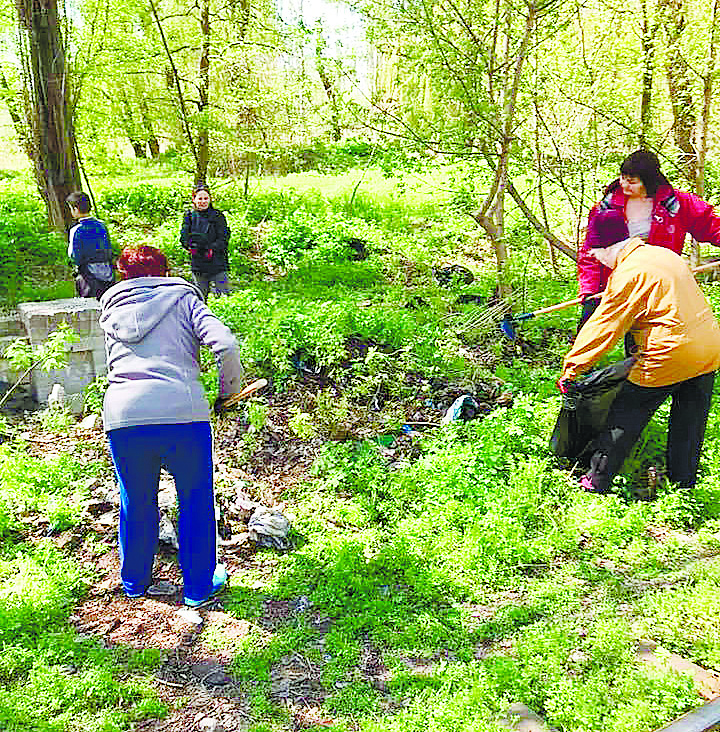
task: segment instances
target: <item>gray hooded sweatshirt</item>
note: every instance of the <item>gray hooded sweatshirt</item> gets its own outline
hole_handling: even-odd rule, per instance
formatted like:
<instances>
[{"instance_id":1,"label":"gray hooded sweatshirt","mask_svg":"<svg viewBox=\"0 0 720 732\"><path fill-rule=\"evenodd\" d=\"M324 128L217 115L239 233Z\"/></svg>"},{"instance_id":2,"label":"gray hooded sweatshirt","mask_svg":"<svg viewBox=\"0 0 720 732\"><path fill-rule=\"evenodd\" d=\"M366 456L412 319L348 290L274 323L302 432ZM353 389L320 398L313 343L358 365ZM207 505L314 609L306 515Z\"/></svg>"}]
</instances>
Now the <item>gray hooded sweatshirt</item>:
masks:
<instances>
[{"instance_id":1,"label":"gray hooded sweatshirt","mask_svg":"<svg viewBox=\"0 0 720 732\"><path fill-rule=\"evenodd\" d=\"M229 329L204 304L200 291L182 278L168 277L141 277L122 281L109 289L100 300L102 308L100 324L105 334L109 386L104 397L103 420L105 431L131 426L155 424L176 424L210 420L209 405L200 381L199 350L201 345L208 346L215 355L220 375L220 395L235 393L242 389L243 370L240 361L237 341Z\"/></svg>"}]
</instances>

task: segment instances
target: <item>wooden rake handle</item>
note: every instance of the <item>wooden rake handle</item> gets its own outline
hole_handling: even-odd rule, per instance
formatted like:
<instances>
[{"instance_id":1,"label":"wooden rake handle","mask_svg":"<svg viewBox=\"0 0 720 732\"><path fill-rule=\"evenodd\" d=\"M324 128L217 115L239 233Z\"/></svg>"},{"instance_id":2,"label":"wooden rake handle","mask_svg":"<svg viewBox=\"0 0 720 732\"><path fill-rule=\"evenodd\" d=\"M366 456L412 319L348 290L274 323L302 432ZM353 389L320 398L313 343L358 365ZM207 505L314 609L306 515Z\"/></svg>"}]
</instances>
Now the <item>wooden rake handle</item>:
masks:
<instances>
[{"instance_id":1,"label":"wooden rake handle","mask_svg":"<svg viewBox=\"0 0 720 732\"><path fill-rule=\"evenodd\" d=\"M215 412L221 412L226 411L266 386L268 382L265 378L261 378L244 387L240 392L221 397L216 401Z\"/></svg>"},{"instance_id":2,"label":"wooden rake handle","mask_svg":"<svg viewBox=\"0 0 720 732\"><path fill-rule=\"evenodd\" d=\"M534 311L527 315L534 316L545 314L583 303L583 299L593 299L601 297L602 293L596 293L585 298L581 297L559 303ZM695 274L699 273L720 267L720 260L711 262L692 268L691 272Z\"/></svg>"},{"instance_id":3,"label":"wooden rake handle","mask_svg":"<svg viewBox=\"0 0 720 732\"><path fill-rule=\"evenodd\" d=\"M711 262L698 266L691 269L692 273L695 274L713 269L720 267L720 260Z\"/></svg>"}]
</instances>

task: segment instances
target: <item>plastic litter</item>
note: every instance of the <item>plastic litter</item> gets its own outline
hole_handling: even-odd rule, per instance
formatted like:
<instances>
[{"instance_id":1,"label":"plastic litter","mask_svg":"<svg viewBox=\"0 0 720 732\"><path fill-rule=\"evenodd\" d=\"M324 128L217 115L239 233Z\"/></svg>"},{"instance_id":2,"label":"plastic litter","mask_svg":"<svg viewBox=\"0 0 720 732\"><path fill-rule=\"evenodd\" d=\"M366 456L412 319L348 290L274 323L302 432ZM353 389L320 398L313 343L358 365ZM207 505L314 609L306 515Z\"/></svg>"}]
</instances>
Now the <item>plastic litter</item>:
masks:
<instances>
[{"instance_id":1,"label":"plastic litter","mask_svg":"<svg viewBox=\"0 0 720 732\"><path fill-rule=\"evenodd\" d=\"M178 536L172 521L166 513L161 512L159 518L158 542L168 544L178 551L179 545Z\"/></svg>"},{"instance_id":2,"label":"plastic litter","mask_svg":"<svg viewBox=\"0 0 720 732\"><path fill-rule=\"evenodd\" d=\"M293 603L293 607L294 611L300 613L305 612L312 607L312 602L306 596L302 596Z\"/></svg>"},{"instance_id":3,"label":"plastic litter","mask_svg":"<svg viewBox=\"0 0 720 732\"><path fill-rule=\"evenodd\" d=\"M474 280L474 275L469 269L460 265L452 265L444 267L433 267L432 272L438 284L444 287L450 287L460 285L470 285Z\"/></svg>"},{"instance_id":4,"label":"plastic litter","mask_svg":"<svg viewBox=\"0 0 720 732\"><path fill-rule=\"evenodd\" d=\"M315 357L309 354L303 349L297 349L290 357L290 362L296 370L304 374L317 377L323 375L323 368L317 361Z\"/></svg>"},{"instance_id":5,"label":"plastic litter","mask_svg":"<svg viewBox=\"0 0 720 732\"><path fill-rule=\"evenodd\" d=\"M377 444L383 447L389 448L393 446L395 442L395 438L394 435L388 434L381 434L383 435L378 435L373 439Z\"/></svg>"},{"instance_id":6,"label":"plastic litter","mask_svg":"<svg viewBox=\"0 0 720 732\"><path fill-rule=\"evenodd\" d=\"M65 405L66 392L64 387L61 384L55 383L48 397L48 407L53 408L62 409Z\"/></svg>"},{"instance_id":7,"label":"plastic litter","mask_svg":"<svg viewBox=\"0 0 720 732\"><path fill-rule=\"evenodd\" d=\"M248 534L250 541L261 547L275 548L280 551L288 550L292 545L288 537L291 526L290 521L281 513L265 507L259 507L253 512L248 525Z\"/></svg>"},{"instance_id":8,"label":"plastic litter","mask_svg":"<svg viewBox=\"0 0 720 732\"><path fill-rule=\"evenodd\" d=\"M446 412L441 421L441 425L447 425L454 421L467 421L472 419L477 415L480 410L478 403L471 395L465 394L457 398Z\"/></svg>"},{"instance_id":9,"label":"plastic litter","mask_svg":"<svg viewBox=\"0 0 720 732\"><path fill-rule=\"evenodd\" d=\"M201 615L195 610L191 609L187 607L183 607L177 610L177 615L184 621L198 626L203 624L203 619Z\"/></svg>"},{"instance_id":10,"label":"plastic litter","mask_svg":"<svg viewBox=\"0 0 720 732\"><path fill-rule=\"evenodd\" d=\"M150 597L169 596L175 594L178 590L177 586L172 582L161 580L149 586L145 593Z\"/></svg>"},{"instance_id":11,"label":"plastic litter","mask_svg":"<svg viewBox=\"0 0 720 732\"><path fill-rule=\"evenodd\" d=\"M346 240L347 246L354 251L350 257L351 261L361 261L368 258L367 243L365 240L354 237L352 237Z\"/></svg>"}]
</instances>

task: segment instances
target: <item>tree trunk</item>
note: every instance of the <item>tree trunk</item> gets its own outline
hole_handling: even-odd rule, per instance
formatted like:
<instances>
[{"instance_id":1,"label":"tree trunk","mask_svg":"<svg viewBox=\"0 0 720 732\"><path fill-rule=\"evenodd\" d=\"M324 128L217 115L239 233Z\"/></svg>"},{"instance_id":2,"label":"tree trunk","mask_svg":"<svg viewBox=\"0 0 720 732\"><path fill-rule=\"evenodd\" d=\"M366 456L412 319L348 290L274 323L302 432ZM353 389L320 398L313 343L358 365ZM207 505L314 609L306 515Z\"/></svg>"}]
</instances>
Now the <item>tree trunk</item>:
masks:
<instances>
[{"instance_id":1,"label":"tree trunk","mask_svg":"<svg viewBox=\"0 0 720 732\"><path fill-rule=\"evenodd\" d=\"M38 186L46 204L50 225L60 231L66 230L72 220L65 202L68 195L81 187L79 168L75 153L74 127L69 105L69 93L65 62L65 51L62 40L56 0L17 0L16 6L20 28L24 31L28 41L30 81L32 92L33 163Z\"/></svg>"},{"instance_id":2,"label":"tree trunk","mask_svg":"<svg viewBox=\"0 0 720 732\"><path fill-rule=\"evenodd\" d=\"M168 88L175 87L177 94L178 110L181 124L185 133L187 142L190 150L196 162L196 176L201 167L199 157L190 127L180 76L167 40L164 29L153 0L148 0L148 4L160 36L162 44L168 59L168 66L165 70L166 78L166 84Z\"/></svg>"},{"instance_id":3,"label":"tree trunk","mask_svg":"<svg viewBox=\"0 0 720 732\"><path fill-rule=\"evenodd\" d=\"M199 77L198 86L199 100L198 104L199 122L197 137L197 152L195 178L195 184L206 182L209 159L209 134L208 123L209 103L210 35L211 31L210 18L210 0L201 0L201 19L200 26L202 38L201 52L199 62Z\"/></svg>"},{"instance_id":4,"label":"tree trunk","mask_svg":"<svg viewBox=\"0 0 720 732\"><path fill-rule=\"evenodd\" d=\"M334 81L328 71L326 64L326 60L323 56L322 53L326 46L325 39L323 33L322 27L319 22L316 31L316 68L330 105L332 135L334 142L339 142L342 137L342 132L339 119L339 114L337 96Z\"/></svg>"},{"instance_id":5,"label":"tree trunk","mask_svg":"<svg viewBox=\"0 0 720 732\"><path fill-rule=\"evenodd\" d=\"M648 0L642 0L642 37L643 61L642 84L640 117L641 123L641 128L639 141L642 148L647 148L649 144L650 134L652 127L652 91L655 62L655 37L658 24L651 22Z\"/></svg>"},{"instance_id":6,"label":"tree trunk","mask_svg":"<svg viewBox=\"0 0 720 732\"><path fill-rule=\"evenodd\" d=\"M658 6L661 10L667 43L667 67L666 72L674 121L673 132L676 145L680 152L679 166L689 181L694 184L697 172L697 158L693 141L695 125L695 117L693 103L691 70L682 53L681 42L686 23L684 13L683 0L659 0Z\"/></svg>"},{"instance_id":7,"label":"tree trunk","mask_svg":"<svg viewBox=\"0 0 720 732\"><path fill-rule=\"evenodd\" d=\"M708 132L711 116L713 83L715 72L715 66L717 53L718 33L717 23L718 19L719 0L714 0L710 28L710 42L707 59L706 73L702 76L703 104L698 126L697 165L695 184L695 191L700 198L705 198L705 178L708 147ZM697 266L701 258L700 245L693 237L690 262L692 266Z\"/></svg>"},{"instance_id":8,"label":"tree trunk","mask_svg":"<svg viewBox=\"0 0 720 732\"><path fill-rule=\"evenodd\" d=\"M160 145L154 130L151 117L144 94L144 89L136 89L139 108L143 126L145 141L152 158L155 159L160 155Z\"/></svg>"},{"instance_id":9,"label":"tree trunk","mask_svg":"<svg viewBox=\"0 0 720 732\"><path fill-rule=\"evenodd\" d=\"M122 80L116 87L116 92L120 101L121 111L121 123L130 144L134 152L136 158L146 158L145 144L140 138L137 127L135 123L132 105L125 91Z\"/></svg>"},{"instance_id":10,"label":"tree trunk","mask_svg":"<svg viewBox=\"0 0 720 732\"><path fill-rule=\"evenodd\" d=\"M698 160L695 192L701 197L705 197L705 174L708 146L708 132L711 116L713 84L715 69L719 33L718 24L718 15L720 8L720 0L714 0L713 4L710 37L710 46L708 50L708 57L706 71L702 78L703 86L703 105L698 132Z\"/></svg>"},{"instance_id":11,"label":"tree trunk","mask_svg":"<svg viewBox=\"0 0 720 732\"><path fill-rule=\"evenodd\" d=\"M502 120L497 161L494 165L494 174L490 189L480 210L474 217L485 230L494 245L497 261L498 285L501 296L509 296L509 286L507 280L507 249L504 237L504 199L505 189L509 190L508 167L512 145L514 140L513 130L516 123L516 107L523 67L527 57L528 49L535 25L536 13L536 5L532 2L527 5L524 30L512 63L509 48L506 53L508 70L503 91ZM489 164L493 166L492 158L486 154ZM508 32L508 44L510 39Z\"/></svg>"}]
</instances>

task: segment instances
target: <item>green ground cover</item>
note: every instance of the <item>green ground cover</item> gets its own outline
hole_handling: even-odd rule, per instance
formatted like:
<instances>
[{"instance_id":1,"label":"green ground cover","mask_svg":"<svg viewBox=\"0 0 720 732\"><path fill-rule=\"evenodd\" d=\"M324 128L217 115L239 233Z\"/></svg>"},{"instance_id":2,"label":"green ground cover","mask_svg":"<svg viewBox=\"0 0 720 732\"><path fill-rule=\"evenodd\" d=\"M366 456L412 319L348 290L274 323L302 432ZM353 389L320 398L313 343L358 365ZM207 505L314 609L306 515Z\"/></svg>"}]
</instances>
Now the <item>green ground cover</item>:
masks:
<instances>
[{"instance_id":1,"label":"green ground cover","mask_svg":"<svg viewBox=\"0 0 720 732\"><path fill-rule=\"evenodd\" d=\"M55 547L50 534L76 524L87 478L106 470L106 464L71 455L45 460L29 457L22 440L0 447L0 659L0 728L9 732L25 730L60 732L67 730L94 729L112 732L128 728L131 722L166 714L152 685L152 670L157 664L159 652L104 648L100 640L79 635L67 622L74 605L93 582L92 567ZM33 524L23 521L39 514L47 523L49 536L31 541L27 538Z\"/></svg>"},{"instance_id":2,"label":"green ground cover","mask_svg":"<svg viewBox=\"0 0 720 732\"><path fill-rule=\"evenodd\" d=\"M455 214L436 182L390 181L373 171L353 171L340 177L305 174L262 183L245 200L240 183L220 183L216 200L232 224L234 295L210 303L238 335L248 374L271 377L276 394L295 394L300 358L336 381L341 393L326 386L291 407L289 422L294 437L313 446L314 462L304 480L281 494L293 523L295 550L281 556L265 550L251 556L232 578L224 609L251 628L232 661L232 672L245 691L250 715L242 724L254 732L298 729L291 711L276 692L276 671L292 653L300 654L318 671L323 721L304 725L306 729L475 732L492 731L510 701L523 701L563 732L649 732L702 701L688 678L673 672L650 671L635 658L636 641L645 637L708 667L720 668L720 454L720 423L716 408L710 418L699 485L689 493L662 486L650 502L633 498L649 463L661 457L665 414L655 419L608 497L584 494L549 456L547 442L560 403L554 385L578 313L567 311L528 322L517 345L503 342L487 302L494 288L492 254L470 218ZM47 461L29 457L17 429L15 439L0 447L0 642L0 728L11 730L131 729L135 721L165 715L152 681L163 654L109 648L75 633L67 619L94 577L70 549L57 549L50 538L30 540L25 518L40 516L57 530L75 525L88 478L110 471L105 456L89 461L80 452ZM98 204L117 245L141 240L164 248L178 274L189 274L177 237L185 188L178 178L139 182L137 178L98 185ZM432 384L443 380L470 387L500 379L513 402L469 423L422 429L410 453L390 462L377 443L377 435L399 435L411 402L432 399ZM559 276L550 274L543 245L518 229L512 250L516 313L574 296L573 268L561 262ZM251 455L272 415L272 404L259 397L248 408L241 449ZM476 276L472 285L439 286L431 268L453 263L469 267ZM269 628L262 621L268 601L295 608L302 598L307 609L292 611ZM14 293L44 292L42 256ZM346 344L351 336L370 346L365 355L348 366ZM355 260L349 238L367 242L368 259ZM208 625L205 640L222 648L225 639ZM720 287L704 285L717 311L720 306ZM212 397L214 377L208 361L204 378ZM459 304L462 294L481 300Z\"/></svg>"}]
</instances>

